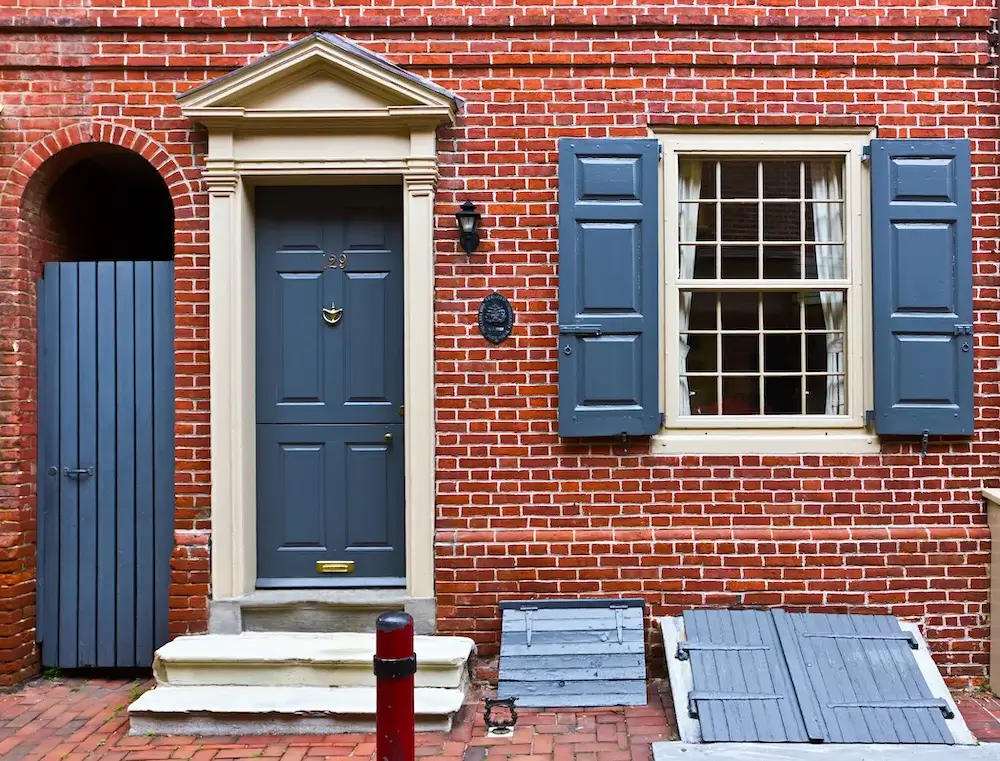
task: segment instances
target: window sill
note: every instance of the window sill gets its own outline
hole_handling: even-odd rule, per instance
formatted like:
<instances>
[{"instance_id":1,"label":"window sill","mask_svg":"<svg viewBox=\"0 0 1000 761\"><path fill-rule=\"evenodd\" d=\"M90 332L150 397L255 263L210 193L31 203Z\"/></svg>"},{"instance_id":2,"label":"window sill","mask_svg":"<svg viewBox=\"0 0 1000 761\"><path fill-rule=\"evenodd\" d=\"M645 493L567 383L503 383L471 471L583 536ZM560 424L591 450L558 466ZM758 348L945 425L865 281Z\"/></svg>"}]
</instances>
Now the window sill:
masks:
<instances>
[{"instance_id":1,"label":"window sill","mask_svg":"<svg viewBox=\"0 0 1000 761\"><path fill-rule=\"evenodd\" d=\"M880 452L880 443L876 435L863 430L827 431L744 429L740 430L664 430L652 437L651 454L658 454L832 454L876 454Z\"/></svg>"}]
</instances>

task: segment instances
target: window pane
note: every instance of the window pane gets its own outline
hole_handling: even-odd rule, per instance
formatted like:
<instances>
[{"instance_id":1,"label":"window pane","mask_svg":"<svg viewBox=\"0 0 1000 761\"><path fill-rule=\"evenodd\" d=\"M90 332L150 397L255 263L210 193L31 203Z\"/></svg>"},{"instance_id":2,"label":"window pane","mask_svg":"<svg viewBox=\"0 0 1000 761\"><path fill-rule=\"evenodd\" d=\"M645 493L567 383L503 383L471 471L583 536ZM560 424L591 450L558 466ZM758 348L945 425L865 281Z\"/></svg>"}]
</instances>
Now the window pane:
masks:
<instances>
[{"instance_id":1,"label":"window pane","mask_svg":"<svg viewBox=\"0 0 1000 761\"><path fill-rule=\"evenodd\" d=\"M758 294L754 292L726 292L720 294L722 318L722 329L727 330L758 330Z\"/></svg>"},{"instance_id":2,"label":"window pane","mask_svg":"<svg viewBox=\"0 0 1000 761\"><path fill-rule=\"evenodd\" d=\"M763 176L764 198L798 199L802 197L801 190L801 161L763 161Z\"/></svg>"},{"instance_id":3,"label":"window pane","mask_svg":"<svg viewBox=\"0 0 1000 761\"><path fill-rule=\"evenodd\" d=\"M758 204L754 203L723 203L722 208L722 219L721 240L726 241L750 241L757 242L759 238Z\"/></svg>"},{"instance_id":4,"label":"window pane","mask_svg":"<svg viewBox=\"0 0 1000 761\"><path fill-rule=\"evenodd\" d=\"M714 199L718 198L716 182L717 162L713 161L701 161L702 170L701 173L701 188L700 197L704 199ZM684 164L689 160L681 159L681 176L685 176L684 171Z\"/></svg>"},{"instance_id":5,"label":"window pane","mask_svg":"<svg viewBox=\"0 0 1000 761\"><path fill-rule=\"evenodd\" d=\"M723 397L720 412L724 415L755 415L760 413L759 395L760 381L759 376L725 376L723 380Z\"/></svg>"},{"instance_id":6,"label":"window pane","mask_svg":"<svg viewBox=\"0 0 1000 761\"><path fill-rule=\"evenodd\" d=\"M826 200L843 200L843 160L839 158L828 158L805 162L805 198L820 198Z\"/></svg>"},{"instance_id":7,"label":"window pane","mask_svg":"<svg viewBox=\"0 0 1000 761\"><path fill-rule=\"evenodd\" d=\"M762 296L763 302L763 327L767 330L800 330L800 315L799 294L795 292L764 292Z\"/></svg>"},{"instance_id":8,"label":"window pane","mask_svg":"<svg viewBox=\"0 0 1000 761\"><path fill-rule=\"evenodd\" d=\"M759 339L757 333L752 334L722 335L722 366L723 372L757 372L759 368Z\"/></svg>"},{"instance_id":9,"label":"window pane","mask_svg":"<svg viewBox=\"0 0 1000 761\"><path fill-rule=\"evenodd\" d=\"M844 243L843 207L842 203L808 203L805 209L806 218L811 222L809 226L812 240L819 243Z\"/></svg>"},{"instance_id":10,"label":"window pane","mask_svg":"<svg viewBox=\"0 0 1000 761\"><path fill-rule=\"evenodd\" d=\"M846 402L846 378L842 375L833 375L829 376L806 376L807 394L806 413L815 415L832 414L842 415L848 412Z\"/></svg>"},{"instance_id":11,"label":"window pane","mask_svg":"<svg viewBox=\"0 0 1000 761\"><path fill-rule=\"evenodd\" d=\"M728 160L720 162L722 179L721 186L721 198L726 199L753 199L758 197L758 161L734 161Z\"/></svg>"},{"instance_id":12,"label":"window pane","mask_svg":"<svg viewBox=\"0 0 1000 761\"><path fill-rule=\"evenodd\" d=\"M806 371L811 372L831 372L838 373L845 372L844 333L811 333L806 336L807 354Z\"/></svg>"},{"instance_id":13,"label":"window pane","mask_svg":"<svg viewBox=\"0 0 1000 761\"><path fill-rule=\"evenodd\" d=\"M772 202L763 205L764 234L763 239L768 242L789 241L798 241L803 240L803 234L801 222L801 208L799 203L784 203Z\"/></svg>"},{"instance_id":14,"label":"window pane","mask_svg":"<svg viewBox=\"0 0 1000 761\"><path fill-rule=\"evenodd\" d=\"M681 312L683 317L684 310L688 309L688 330L708 330L714 331L717 329L716 292L695 292L686 294L690 298L685 301L685 294L681 293Z\"/></svg>"},{"instance_id":15,"label":"window pane","mask_svg":"<svg viewBox=\"0 0 1000 761\"><path fill-rule=\"evenodd\" d=\"M682 344L686 341L688 348L686 364L682 369L688 372L715 372L717 368L717 336L713 334L684 334L682 338Z\"/></svg>"},{"instance_id":16,"label":"window pane","mask_svg":"<svg viewBox=\"0 0 1000 761\"><path fill-rule=\"evenodd\" d=\"M844 255L845 255L844 245L811 245L805 245L805 260L806 268L804 276L808 279L844 279L846 275Z\"/></svg>"},{"instance_id":17,"label":"window pane","mask_svg":"<svg viewBox=\"0 0 1000 761\"><path fill-rule=\"evenodd\" d=\"M768 279L797 279L801 278L800 265L802 253L800 245L770 246L764 245L763 250L763 278Z\"/></svg>"},{"instance_id":18,"label":"window pane","mask_svg":"<svg viewBox=\"0 0 1000 761\"><path fill-rule=\"evenodd\" d=\"M717 377L687 377L688 385L687 391L689 395L692 414L699 415L717 414ZM681 393L684 394L684 384L681 383Z\"/></svg>"},{"instance_id":19,"label":"window pane","mask_svg":"<svg viewBox=\"0 0 1000 761\"><path fill-rule=\"evenodd\" d=\"M801 336L798 332L792 334L765 334L764 343L765 365L763 369L767 372L788 372L800 373L802 369L801 350Z\"/></svg>"},{"instance_id":20,"label":"window pane","mask_svg":"<svg viewBox=\"0 0 1000 761\"><path fill-rule=\"evenodd\" d=\"M759 275L759 249L757 245L747 246L726 245L721 247L722 265L722 279L757 279Z\"/></svg>"},{"instance_id":21,"label":"window pane","mask_svg":"<svg viewBox=\"0 0 1000 761\"><path fill-rule=\"evenodd\" d=\"M717 247L713 245L709 246L704 245L700 246L684 246L680 247L679 268L679 275L681 279L713 279L717 278L716 263ZM695 257L693 271L689 269L691 265L689 258L693 252Z\"/></svg>"},{"instance_id":22,"label":"window pane","mask_svg":"<svg viewBox=\"0 0 1000 761\"><path fill-rule=\"evenodd\" d=\"M800 375L790 376L769 376L764 378L765 402L764 414L771 415L797 415L802 414L802 379Z\"/></svg>"},{"instance_id":23,"label":"window pane","mask_svg":"<svg viewBox=\"0 0 1000 761\"><path fill-rule=\"evenodd\" d=\"M716 241L716 203L691 203L680 203L678 211L678 235L680 244L698 241Z\"/></svg>"}]
</instances>

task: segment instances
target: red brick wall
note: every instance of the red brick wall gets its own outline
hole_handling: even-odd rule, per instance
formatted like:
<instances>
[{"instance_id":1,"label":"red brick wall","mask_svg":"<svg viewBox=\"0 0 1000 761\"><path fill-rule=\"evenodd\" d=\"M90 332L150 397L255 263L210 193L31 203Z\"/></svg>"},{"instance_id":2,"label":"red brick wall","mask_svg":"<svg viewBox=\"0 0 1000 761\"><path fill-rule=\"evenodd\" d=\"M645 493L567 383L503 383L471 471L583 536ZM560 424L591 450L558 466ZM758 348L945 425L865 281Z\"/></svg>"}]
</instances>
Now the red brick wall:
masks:
<instances>
[{"instance_id":1,"label":"red brick wall","mask_svg":"<svg viewBox=\"0 0 1000 761\"><path fill-rule=\"evenodd\" d=\"M649 7L603 0L566 7L512 2L449 7L413 2L252 6L237 0L211 7L25 1L0 13L21 27L0 33L3 138L0 146L0 319L17 327L0 335L0 589L20 572L26 578L16 601L0 591L0 617L15 608L22 623L0 631L0 682L27 673L34 534L33 371L33 253L18 243L17 200L37 161L67 141L45 136L73 124L101 121L130 129L100 132L121 145L144 134L143 151L165 175L178 207L178 538L184 542L174 557L173 632L202 627L208 563L203 532L208 527L207 228L205 198L196 171L204 155L204 135L180 118L175 95L320 27L332 28L466 98L457 126L440 132L437 283L438 480L437 585L440 630L473 635L489 665L498 645L497 599L530 595L642 595L658 615L693 605L782 604L798 609L891 612L921 621L952 684L983 680L986 662L988 537L978 489L995 483L1000 445L997 330L1000 281L994 254L998 221L996 83L985 56L990 0L967 0L928 7L920 0L868 2L694 3ZM644 443L563 443L556 437L556 139L569 136L645 136L650 122L685 125L872 126L884 137L970 137L974 144L978 431L972 441L932 442L926 460L910 442L887 444L885 455L860 457L653 457ZM512 338L498 347L485 344L474 327L478 300L495 288L510 297L518 313ZM458 246L452 213L466 198L482 205L484 244L469 263Z\"/></svg>"}]
</instances>

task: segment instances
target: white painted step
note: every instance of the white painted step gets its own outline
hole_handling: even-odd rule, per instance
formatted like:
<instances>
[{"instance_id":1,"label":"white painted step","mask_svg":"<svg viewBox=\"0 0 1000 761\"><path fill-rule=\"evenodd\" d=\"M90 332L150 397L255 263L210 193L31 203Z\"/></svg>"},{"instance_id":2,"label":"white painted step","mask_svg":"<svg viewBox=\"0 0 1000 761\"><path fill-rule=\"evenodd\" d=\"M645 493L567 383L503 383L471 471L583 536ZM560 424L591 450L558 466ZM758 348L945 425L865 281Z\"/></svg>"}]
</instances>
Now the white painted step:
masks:
<instances>
[{"instance_id":1,"label":"white painted step","mask_svg":"<svg viewBox=\"0 0 1000 761\"><path fill-rule=\"evenodd\" d=\"M130 734L231 735L370 733L375 730L376 691L373 687L257 686L160 686L144 694L129 707ZM465 695L464 689L419 688L414 691L417 731L450 731L453 717L463 706Z\"/></svg>"},{"instance_id":2,"label":"white painted step","mask_svg":"<svg viewBox=\"0 0 1000 761\"><path fill-rule=\"evenodd\" d=\"M179 637L160 648L154 656L154 673L159 684L172 686L343 687L374 687L373 660L375 649L375 633L268 633L247 632L239 635L199 635ZM437 636L416 636L415 641L417 668L415 683L418 688L464 689L468 676L467 664L474 647L473 640L463 637Z\"/></svg>"}]
</instances>

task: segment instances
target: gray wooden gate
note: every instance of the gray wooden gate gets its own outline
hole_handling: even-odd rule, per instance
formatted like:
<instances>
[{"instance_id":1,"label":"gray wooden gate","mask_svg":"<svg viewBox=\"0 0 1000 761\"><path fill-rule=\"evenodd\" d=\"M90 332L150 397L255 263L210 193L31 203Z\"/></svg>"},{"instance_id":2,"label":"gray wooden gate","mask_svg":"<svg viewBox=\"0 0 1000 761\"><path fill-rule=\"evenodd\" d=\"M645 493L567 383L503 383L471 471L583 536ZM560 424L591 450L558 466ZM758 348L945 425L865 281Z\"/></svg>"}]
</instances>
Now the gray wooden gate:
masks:
<instances>
[{"instance_id":1,"label":"gray wooden gate","mask_svg":"<svg viewBox=\"0 0 1000 761\"><path fill-rule=\"evenodd\" d=\"M168 639L169 559L173 544L174 478L174 331L173 262L167 261L47 263L39 289L39 403L38 635L43 666L64 668L150 666L154 650Z\"/></svg>"}]
</instances>

